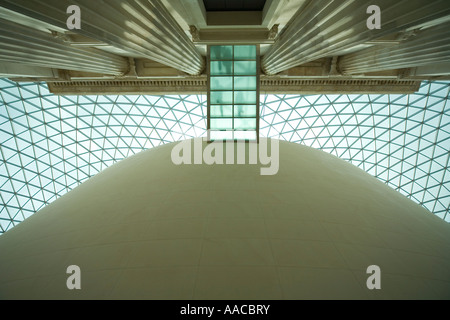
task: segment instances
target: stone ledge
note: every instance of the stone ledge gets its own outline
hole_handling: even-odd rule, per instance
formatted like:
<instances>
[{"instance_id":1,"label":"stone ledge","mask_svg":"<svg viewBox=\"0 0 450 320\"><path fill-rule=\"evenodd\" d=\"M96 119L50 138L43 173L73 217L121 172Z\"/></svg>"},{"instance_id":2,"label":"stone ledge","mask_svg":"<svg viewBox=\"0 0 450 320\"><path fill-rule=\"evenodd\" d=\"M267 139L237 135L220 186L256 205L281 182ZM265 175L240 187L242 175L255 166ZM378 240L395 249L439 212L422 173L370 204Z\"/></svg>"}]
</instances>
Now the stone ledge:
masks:
<instances>
[{"instance_id":1,"label":"stone ledge","mask_svg":"<svg viewBox=\"0 0 450 320\"><path fill-rule=\"evenodd\" d=\"M354 93L363 94L374 93L381 94L385 93L400 94L407 94L416 92L419 89L421 81L407 80L378 80L356 79L339 80L321 79L306 80L302 79L270 78L262 78L260 84L260 90L262 94L325 94L329 93L340 94L349 94ZM100 80L57 82L48 82L50 92L59 95L78 95L131 94L172 95L185 94L206 94L207 90L207 82L206 78L199 78L195 79L171 79L149 80Z\"/></svg>"}]
</instances>

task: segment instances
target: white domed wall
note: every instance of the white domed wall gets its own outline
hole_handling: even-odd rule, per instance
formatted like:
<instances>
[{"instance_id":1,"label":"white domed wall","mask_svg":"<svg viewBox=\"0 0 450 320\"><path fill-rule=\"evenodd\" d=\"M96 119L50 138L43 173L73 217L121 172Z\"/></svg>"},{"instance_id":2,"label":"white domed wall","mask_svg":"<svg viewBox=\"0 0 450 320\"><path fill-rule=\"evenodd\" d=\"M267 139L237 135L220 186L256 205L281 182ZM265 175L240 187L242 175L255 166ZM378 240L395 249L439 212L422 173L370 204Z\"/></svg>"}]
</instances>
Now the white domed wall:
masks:
<instances>
[{"instance_id":1,"label":"white domed wall","mask_svg":"<svg viewBox=\"0 0 450 320\"><path fill-rule=\"evenodd\" d=\"M107 169L32 216L0 237L0 299L313 299L403 299L450 298L450 225L356 167L324 152L293 143L279 142L279 172L275 175L260 175L261 165L174 165L170 157L174 144L164 145L138 154ZM81 290L68 290L66 268L75 264L81 269ZM375 264L381 269L381 290L368 290L366 268Z\"/></svg>"}]
</instances>

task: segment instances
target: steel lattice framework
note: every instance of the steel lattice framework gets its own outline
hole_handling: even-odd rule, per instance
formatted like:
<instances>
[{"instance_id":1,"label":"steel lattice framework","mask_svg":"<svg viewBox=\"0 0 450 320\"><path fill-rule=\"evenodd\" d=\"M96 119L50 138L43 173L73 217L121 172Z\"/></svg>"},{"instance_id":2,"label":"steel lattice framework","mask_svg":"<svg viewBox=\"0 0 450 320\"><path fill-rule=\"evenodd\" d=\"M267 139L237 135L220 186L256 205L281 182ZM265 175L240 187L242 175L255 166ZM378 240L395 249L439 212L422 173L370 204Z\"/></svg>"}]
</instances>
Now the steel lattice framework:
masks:
<instances>
[{"instance_id":1,"label":"steel lattice framework","mask_svg":"<svg viewBox=\"0 0 450 320\"><path fill-rule=\"evenodd\" d=\"M0 233L5 232L48 204L110 165L140 151L167 143L206 135L206 96L119 96L56 96L50 93L45 83L16 83L6 79L0 79L0 210ZM450 222L450 171L449 167L450 125L449 82L423 82L418 93L407 95L261 95L261 135L303 144L326 151L354 164L405 195L446 221Z\"/></svg>"}]
</instances>

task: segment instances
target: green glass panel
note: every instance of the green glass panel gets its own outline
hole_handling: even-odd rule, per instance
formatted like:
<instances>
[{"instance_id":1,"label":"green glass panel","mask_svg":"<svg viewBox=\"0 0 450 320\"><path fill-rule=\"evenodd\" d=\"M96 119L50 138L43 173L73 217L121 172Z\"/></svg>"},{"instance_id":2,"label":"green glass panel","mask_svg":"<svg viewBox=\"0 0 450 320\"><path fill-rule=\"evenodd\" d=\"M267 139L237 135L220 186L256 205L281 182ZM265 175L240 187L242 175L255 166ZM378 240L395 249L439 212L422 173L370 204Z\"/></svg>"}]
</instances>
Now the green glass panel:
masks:
<instances>
[{"instance_id":1,"label":"green glass panel","mask_svg":"<svg viewBox=\"0 0 450 320\"><path fill-rule=\"evenodd\" d=\"M210 49L210 56L211 60L232 60L233 58L233 47L231 46L211 46Z\"/></svg>"},{"instance_id":2,"label":"green glass panel","mask_svg":"<svg viewBox=\"0 0 450 320\"><path fill-rule=\"evenodd\" d=\"M210 119L210 128L213 130L225 130L229 129L231 130L233 126L233 119L229 118L221 118L217 119Z\"/></svg>"},{"instance_id":3,"label":"green glass panel","mask_svg":"<svg viewBox=\"0 0 450 320\"><path fill-rule=\"evenodd\" d=\"M210 77L210 89L213 90L233 90L233 77Z\"/></svg>"},{"instance_id":4,"label":"green glass panel","mask_svg":"<svg viewBox=\"0 0 450 320\"><path fill-rule=\"evenodd\" d=\"M234 46L234 59L237 60L255 60L256 58L256 46L252 45L253 46L243 45L241 46Z\"/></svg>"},{"instance_id":5,"label":"green glass panel","mask_svg":"<svg viewBox=\"0 0 450 320\"><path fill-rule=\"evenodd\" d=\"M234 90L256 90L257 88L257 82L256 77L244 77L240 76L242 77L235 77L234 80Z\"/></svg>"},{"instance_id":6,"label":"green glass panel","mask_svg":"<svg viewBox=\"0 0 450 320\"><path fill-rule=\"evenodd\" d=\"M257 100L256 91L237 91L235 92L234 93L234 103L237 104L256 104Z\"/></svg>"},{"instance_id":7,"label":"green glass panel","mask_svg":"<svg viewBox=\"0 0 450 320\"><path fill-rule=\"evenodd\" d=\"M233 73L233 62L231 61L211 61L211 68L210 73L212 76L215 75L232 75Z\"/></svg>"},{"instance_id":8,"label":"green glass panel","mask_svg":"<svg viewBox=\"0 0 450 320\"><path fill-rule=\"evenodd\" d=\"M235 118L234 123L234 129L239 130L256 130L256 119L254 118L247 119L245 118Z\"/></svg>"},{"instance_id":9,"label":"green glass panel","mask_svg":"<svg viewBox=\"0 0 450 320\"><path fill-rule=\"evenodd\" d=\"M257 110L256 105L237 105L235 106L234 107L234 117L256 117L257 115Z\"/></svg>"},{"instance_id":10,"label":"green glass panel","mask_svg":"<svg viewBox=\"0 0 450 320\"><path fill-rule=\"evenodd\" d=\"M234 74L237 75L256 75L256 61L238 61L234 62Z\"/></svg>"},{"instance_id":11,"label":"green glass panel","mask_svg":"<svg viewBox=\"0 0 450 320\"><path fill-rule=\"evenodd\" d=\"M232 104L233 102L233 92L231 91L211 91L210 94L210 103L213 104Z\"/></svg>"},{"instance_id":12,"label":"green glass panel","mask_svg":"<svg viewBox=\"0 0 450 320\"><path fill-rule=\"evenodd\" d=\"M231 117L233 116L233 112L232 105L211 105L210 108L210 116L213 117L217 118L218 117Z\"/></svg>"}]
</instances>

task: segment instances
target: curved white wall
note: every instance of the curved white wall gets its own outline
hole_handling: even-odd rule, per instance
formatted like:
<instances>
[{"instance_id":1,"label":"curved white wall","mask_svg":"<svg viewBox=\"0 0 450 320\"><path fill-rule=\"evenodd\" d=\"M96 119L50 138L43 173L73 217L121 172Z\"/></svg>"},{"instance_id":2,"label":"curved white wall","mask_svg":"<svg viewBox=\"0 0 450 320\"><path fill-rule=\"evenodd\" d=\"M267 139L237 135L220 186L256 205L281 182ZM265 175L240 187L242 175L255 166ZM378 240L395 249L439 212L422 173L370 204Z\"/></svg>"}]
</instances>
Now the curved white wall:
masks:
<instances>
[{"instance_id":1,"label":"curved white wall","mask_svg":"<svg viewBox=\"0 0 450 320\"><path fill-rule=\"evenodd\" d=\"M293 143L280 142L280 165L278 173L272 176L260 176L260 165L173 165L171 159L172 144L148 150L112 166L45 208L0 237L0 298L113 299L348 299L367 299L450 298L450 225L435 216L356 167L326 153ZM68 290L66 286L66 267L77 264L81 269L81 290ZM381 269L381 290L369 290L366 286L368 265L378 265Z\"/></svg>"}]
</instances>

